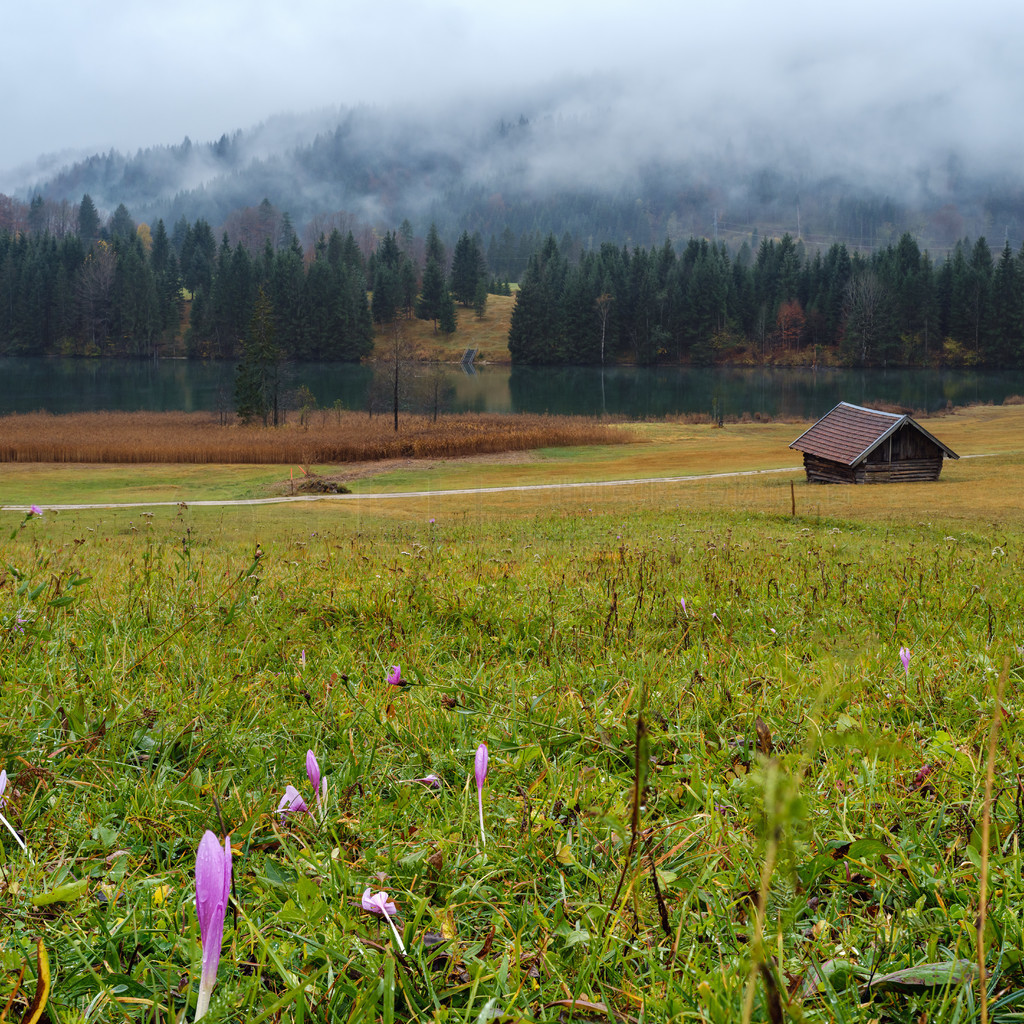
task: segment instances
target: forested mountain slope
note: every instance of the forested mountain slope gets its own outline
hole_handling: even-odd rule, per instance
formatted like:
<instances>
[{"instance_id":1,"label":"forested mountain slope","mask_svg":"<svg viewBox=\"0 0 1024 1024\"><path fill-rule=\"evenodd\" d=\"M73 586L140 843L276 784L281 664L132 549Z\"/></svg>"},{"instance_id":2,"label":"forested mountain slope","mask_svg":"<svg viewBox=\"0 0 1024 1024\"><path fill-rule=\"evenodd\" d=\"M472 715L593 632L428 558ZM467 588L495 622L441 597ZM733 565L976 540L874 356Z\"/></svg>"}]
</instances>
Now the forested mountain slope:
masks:
<instances>
[{"instance_id":1,"label":"forested mountain slope","mask_svg":"<svg viewBox=\"0 0 1024 1024\"><path fill-rule=\"evenodd\" d=\"M826 160L808 162L782 145L735 147L726 139L717 147L676 137L628 144L600 106L578 106L569 115L554 97L511 110L477 105L427 112L363 107L276 118L254 128L225 135L215 142L184 142L125 154L112 151L73 162L57 173L4 185L12 197L25 204L38 195L50 204L75 203L88 193L105 216L123 203L138 222L205 220L215 227L225 225L238 210L267 200L288 214L303 240L315 239L317 223L331 217L343 227L389 228L408 220L419 235L433 222L448 240L467 230L486 238L506 230L572 236L585 245L605 242L649 246L696 237L730 242L789 233L814 246L838 241L862 252L895 241L908 230L934 255L943 254L962 237L984 235L998 245L1007 238L1017 247L1024 235L1024 188L1018 180L974 169L952 151L940 160L922 155L919 167L900 175L848 173Z\"/></svg>"}]
</instances>

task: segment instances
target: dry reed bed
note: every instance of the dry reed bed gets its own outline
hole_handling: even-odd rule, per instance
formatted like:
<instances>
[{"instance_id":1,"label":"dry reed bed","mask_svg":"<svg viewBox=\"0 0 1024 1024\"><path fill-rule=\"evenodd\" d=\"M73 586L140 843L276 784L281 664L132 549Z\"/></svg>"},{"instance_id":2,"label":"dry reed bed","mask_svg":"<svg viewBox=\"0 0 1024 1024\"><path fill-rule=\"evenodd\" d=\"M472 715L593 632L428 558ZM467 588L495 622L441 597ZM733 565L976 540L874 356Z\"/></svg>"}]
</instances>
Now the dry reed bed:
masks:
<instances>
[{"instance_id":1,"label":"dry reed bed","mask_svg":"<svg viewBox=\"0 0 1024 1024\"><path fill-rule=\"evenodd\" d=\"M316 417L305 427L293 422L276 428L220 422L209 413L165 412L97 412L54 415L43 413L19 414L0 417L0 462L292 464L319 465L397 458L438 458L568 446L621 443L630 439L628 432L597 421L579 417L527 415L461 414L437 418L401 415L397 433L391 418L344 411Z\"/></svg>"}]
</instances>

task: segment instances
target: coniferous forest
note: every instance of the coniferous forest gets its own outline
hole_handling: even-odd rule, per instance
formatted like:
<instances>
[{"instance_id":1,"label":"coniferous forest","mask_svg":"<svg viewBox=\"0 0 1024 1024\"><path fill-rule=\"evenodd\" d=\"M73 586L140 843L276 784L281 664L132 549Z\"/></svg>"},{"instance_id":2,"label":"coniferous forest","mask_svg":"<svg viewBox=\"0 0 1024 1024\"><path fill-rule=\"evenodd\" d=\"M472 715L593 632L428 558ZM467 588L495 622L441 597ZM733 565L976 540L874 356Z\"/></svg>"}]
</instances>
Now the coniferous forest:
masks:
<instances>
[{"instance_id":1,"label":"coniferous forest","mask_svg":"<svg viewBox=\"0 0 1024 1024\"><path fill-rule=\"evenodd\" d=\"M992 249L984 237L960 240L936 260L909 234L865 254L840 244L812 247L789 235L716 243L704 238L647 248L510 231L484 239L466 232L446 245L433 227L424 240L406 222L392 232L326 225L304 247L288 216L265 203L236 213L216 230L204 220L137 224L122 204L104 223L88 194L76 205L59 209L41 199L26 205L0 198L0 355L145 356L179 353L198 358L239 358L259 301L284 359L358 361L373 350L374 327L416 314L449 335L457 330L454 301L467 306L518 282L508 345L513 363L542 364L773 362L865 366L1024 366L1024 249Z\"/></svg>"}]
</instances>

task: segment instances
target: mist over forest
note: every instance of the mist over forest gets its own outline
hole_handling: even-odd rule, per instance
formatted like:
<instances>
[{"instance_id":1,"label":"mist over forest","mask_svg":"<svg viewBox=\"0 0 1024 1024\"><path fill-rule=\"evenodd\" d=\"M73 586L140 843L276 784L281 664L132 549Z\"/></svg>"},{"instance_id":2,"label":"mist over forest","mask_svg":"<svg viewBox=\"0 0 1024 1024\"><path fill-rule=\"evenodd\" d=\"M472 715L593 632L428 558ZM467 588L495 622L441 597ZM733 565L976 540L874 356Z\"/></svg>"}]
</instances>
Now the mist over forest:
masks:
<instances>
[{"instance_id":1,"label":"mist over forest","mask_svg":"<svg viewBox=\"0 0 1024 1024\"><path fill-rule=\"evenodd\" d=\"M448 241L466 230L487 239L502 232L568 235L585 248L608 242L646 247L700 237L732 244L790 233L812 247L841 242L857 252L892 244L906 231L935 256L944 255L960 238L986 236L993 245L1020 245L1024 235L1024 189L1008 155L961 134L954 143L937 129L949 104L942 94L912 105L873 98L870 119L847 120L835 104L766 113L751 106L689 104L684 110L610 77L592 77L543 87L505 101L476 99L426 106L327 108L301 115L277 116L253 128L232 130L213 141L186 140L127 153L109 150L56 166L51 159L0 180L0 189L24 204L38 196L52 203L76 203L87 193L105 217L123 203L138 222L205 220L219 230L265 199L288 215L305 244L313 244L320 230L334 225L382 233L408 220L419 236L433 223Z\"/></svg>"}]
</instances>

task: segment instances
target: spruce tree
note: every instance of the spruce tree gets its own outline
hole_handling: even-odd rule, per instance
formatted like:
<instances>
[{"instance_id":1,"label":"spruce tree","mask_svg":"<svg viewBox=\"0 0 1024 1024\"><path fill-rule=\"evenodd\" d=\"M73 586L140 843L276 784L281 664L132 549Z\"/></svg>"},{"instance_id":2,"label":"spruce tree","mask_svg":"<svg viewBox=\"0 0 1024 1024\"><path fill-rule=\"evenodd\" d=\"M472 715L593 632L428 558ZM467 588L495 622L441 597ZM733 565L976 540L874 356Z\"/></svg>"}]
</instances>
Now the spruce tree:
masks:
<instances>
[{"instance_id":1,"label":"spruce tree","mask_svg":"<svg viewBox=\"0 0 1024 1024\"><path fill-rule=\"evenodd\" d=\"M449 297L445 284L444 274L441 265L435 256L430 256L425 267L420 296L416 303L415 314L418 319L433 321L436 332L444 301Z\"/></svg>"},{"instance_id":2,"label":"spruce tree","mask_svg":"<svg viewBox=\"0 0 1024 1024\"><path fill-rule=\"evenodd\" d=\"M79 208L78 217L78 233L84 247L88 249L99 236L99 215L91 198L87 192L82 198Z\"/></svg>"},{"instance_id":3,"label":"spruce tree","mask_svg":"<svg viewBox=\"0 0 1024 1024\"><path fill-rule=\"evenodd\" d=\"M445 265L446 255L445 249L437 231L436 225L432 223L429 230L425 245L425 262L428 263L432 260L435 260L443 270Z\"/></svg>"},{"instance_id":4,"label":"spruce tree","mask_svg":"<svg viewBox=\"0 0 1024 1024\"><path fill-rule=\"evenodd\" d=\"M478 319L483 319L486 314L487 304L488 290L486 277L480 276L477 282L473 305L475 314Z\"/></svg>"},{"instance_id":5,"label":"spruce tree","mask_svg":"<svg viewBox=\"0 0 1024 1024\"><path fill-rule=\"evenodd\" d=\"M244 423L250 423L260 418L265 426L270 422L278 426L281 377L280 371L281 355L275 339L274 309L264 289L259 289L247 335L243 341L243 355L237 371L235 390L235 409Z\"/></svg>"},{"instance_id":6,"label":"spruce tree","mask_svg":"<svg viewBox=\"0 0 1024 1024\"><path fill-rule=\"evenodd\" d=\"M446 291L442 302L439 318L440 330L447 335L451 335L455 333L457 329L457 316L454 302L450 293Z\"/></svg>"},{"instance_id":7,"label":"spruce tree","mask_svg":"<svg viewBox=\"0 0 1024 1024\"><path fill-rule=\"evenodd\" d=\"M467 307L473 304L476 294L477 284L482 276L486 281L486 264L480 247L476 239L469 236L468 232L463 232L459 239L454 252L451 271L451 291L455 300Z\"/></svg>"}]
</instances>

